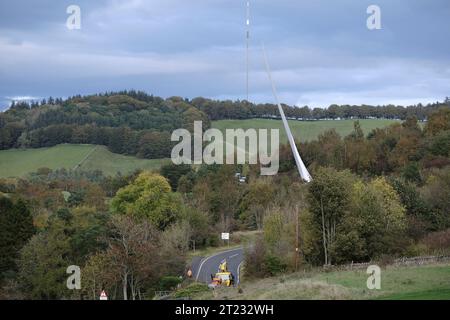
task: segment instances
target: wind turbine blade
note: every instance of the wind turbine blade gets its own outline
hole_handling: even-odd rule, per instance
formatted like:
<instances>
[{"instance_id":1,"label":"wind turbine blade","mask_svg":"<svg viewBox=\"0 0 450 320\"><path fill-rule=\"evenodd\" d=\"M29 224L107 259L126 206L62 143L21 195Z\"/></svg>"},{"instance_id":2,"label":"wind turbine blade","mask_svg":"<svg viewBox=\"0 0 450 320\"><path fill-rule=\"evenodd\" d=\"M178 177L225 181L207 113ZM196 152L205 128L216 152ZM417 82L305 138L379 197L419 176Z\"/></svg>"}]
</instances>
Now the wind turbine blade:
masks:
<instances>
[{"instance_id":1,"label":"wind turbine blade","mask_svg":"<svg viewBox=\"0 0 450 320\"><path fill-rule=\"evenodd\" d=\"M270 67L268 61L264 44L263 45L263 50L266 69L269 79L271 83L272 91L278 107L289 142L300 176L306 182L312 181L312 178L301 158L296 145L289 126L283 110L279 100L278 96L273 79L272 79Z\"/></svg>"}]
</instances>

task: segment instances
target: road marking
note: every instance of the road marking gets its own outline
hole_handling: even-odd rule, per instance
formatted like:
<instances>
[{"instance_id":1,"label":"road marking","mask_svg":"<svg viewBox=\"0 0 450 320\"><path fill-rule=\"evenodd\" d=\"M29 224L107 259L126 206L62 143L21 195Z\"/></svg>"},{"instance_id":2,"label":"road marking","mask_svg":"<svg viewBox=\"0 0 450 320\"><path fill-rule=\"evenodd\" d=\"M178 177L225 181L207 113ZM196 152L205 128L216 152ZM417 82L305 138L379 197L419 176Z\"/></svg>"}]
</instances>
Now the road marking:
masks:
<instances>
[{"instance_id":1,"label":"road marking","mask_svg":"<svg viewBox=\"0 0 450 320\"><path fill-rule=\"evenodd\" d=\"M224 253L231 252L238 250L242 250L243 248L241 247L239 248L233 249L220 252L216 254L210 256L206 258L200 263L196 278L196 282L197 281L204 263L208 260L216 256L220 255Z\"/></svg>"},{"instance_id":2,"label":"road marking","mask_svg":"<svg viewBox=\"0 0 450 320\"><path fill-rule=\"evenodd\" d=\"M236 254L229 256L230 259L235 257L239 255L240 254Z\"/></svg>"},{"instance_id":3,"label":"road marking","mask_svg":"<svg viewBox=\"0 0 450 320\"><path fill-rule=\"evenodd\" d=\"M240 282L240 271L241 265L242 265L244 261L243 261L238 265L237 270L237 284L241 283Z\"/></svg>"}]
</instances>

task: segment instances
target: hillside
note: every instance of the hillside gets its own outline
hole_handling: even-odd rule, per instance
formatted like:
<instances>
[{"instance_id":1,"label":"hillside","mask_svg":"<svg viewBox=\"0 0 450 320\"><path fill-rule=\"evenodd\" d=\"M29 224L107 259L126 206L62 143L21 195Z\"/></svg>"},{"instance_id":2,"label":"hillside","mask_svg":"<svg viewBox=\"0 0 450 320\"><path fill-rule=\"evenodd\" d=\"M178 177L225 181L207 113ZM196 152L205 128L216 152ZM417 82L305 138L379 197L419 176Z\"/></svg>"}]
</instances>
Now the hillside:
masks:
<instances>
[{"instance_id":1,"label":"hillside","mask_svg":"<svg viewBox=\"0 0 450 320\"><path fill-rule=\"evenodd\" d=\"M368 276L365 270L351 271L315 272L299 273L257 280L248 280L244 279L240 286L241 294L237 288L220 288L213 293L211 290L204 289L198 293L190 295L192 299L224 299L255 300L276 299L289 300L293 299L308 300L333 300L337 299L344 300L377 299L393 300L418 299L430 299L439 300L450 299L450 266L446 264L438 264L416 267L392 267L382 268L381 290L368 290L366 284Z\"/></svg>"},{"instance_id":2,"label":"hillside","mask_svg":"<svg viewBox=\"0 0 450 320\"><path fill-rule=\"evenodd\" d=\"M106 175L113 175L118 172L127 173L139 168L146 169L158 169L164 160L154 159L142 159L110 152L107 147L87 144L60 144L54 147L30 149L18 149L0 150L0 177L11 177L22 176L43 167L54 169L61 168L72 169L82 162L80 168L87 171L94 170L100 170ZM328 121L296 121L292 120L289 125L295 137L301 141L309 141L317 138L319 134L333 128L344 137L353 130L353 120ZM249 119L247 120L221 120L212 122L212 126L224 132L228 129L240 128L245 129L253 128L258 129L265 128L269 129L274 128L280 130L280 143L287 140L281 120L259 119ZM395 120L376 120L359 120L363 130L367 133L375 128L381 128L396 122Z\"/></svg>"},{"instance_id":3,"label":"hillside","mask_svg":"<svg viewBox=\"0 0 450 320\"><path fill-rule=\"evenodd\" d=\"M282 124L280 120L270 120L266 117L277 117L280 113L274 104L255 104L239 101L217 101L201 98L191 100L178 97L162 98L135 91L123 91L87 96L75 96L65 100L50 98L39 103L14 103L6 112L0 112L0 150L19 148L45 148L63 144L87 144L107 146L109 151L119 154L132 155L147 159L169 158L174 144L170 141L171 132L182 127L192 131L194 121L201 121L204 129L211 127L211 121L216 121L216 127L220 129L229 128L281 128ZM398 119L405 120L411 116L421 120L427 119L431 112L440 108L448 108L447 102L443 104L439 103L427 106L394 107L390 106L373 107L367 106L331 106L327 109L315 109L284 106L286 115L290 118L296 119L321 120L309 122L292 121L294 134L304 141L313 139L322 132L334 126L341 135L346 135L351 131L353 124L352 118L361 118L363 128L367 132L376 127L383 127ZM328 119L346 119L341 121L332 122ZM280 137L284 139L283 130Z\"/></svg>"},{"instance_id":4,"label":"hillside","mask_svg":"<svg viewBox=\"0 0 450 320\"><path fill-rule=\"evenodd\" d=\"M173 130L180 128L191 129L194 121L202 121L205 128L210 126L208 116L180 98L163 99L147 95L140 95L136 93L123 93L70 98L66 100L58 99L50 99L39 104L16 104L6 111L0 113L0 151L15 148L45 148L67 143L72 144L106 145L111 152L127 155L135 155L140 158L155 159L169 157L171 149L170 135Z\"/></svg>"},{"instance_id":5,"label":"hillside","mask_svg":"<svg viewBox=\"0 0 450 320\"><path fill-rule=\"evenodd\" d=\"M40 168L46 167L52 169L64 168L68 169L72 169L81 163L80 168L87 171L100 170L106 175L114 175L118 172L127 173L140 168L149 170L158 169L165 160L155 159L144 159L112 153L105 146L63 144L48 148L30 149L13 149L0 151L0 178L9 177L19 177L35 171Z\"/></svg>"},{"instance_id":6,"label":"hillside","mask_svg":"<svg viewBox=\"0 0 450 320\"><path fill-rule=\"evenodd\" d=\"M294 137L300 139L302 142L316 139L318 135L333 128L343 137L349 134L353 129L353 124L355 120L349 120L329 121L325 120L315 121L302 121L290 120L289 124ZM212 122L211 126L225 132L226 129L234 129L236 128L247 129L251 128L260 129L264 128L269 129L280 129L280 142L288 141L281 120L263 119L249 119L247 120L221 120ZM399 121L395 120L377 119L364 119L359 121L363 130L366 134L376 128L382 128Z\"/></svg>"}]
</instances>

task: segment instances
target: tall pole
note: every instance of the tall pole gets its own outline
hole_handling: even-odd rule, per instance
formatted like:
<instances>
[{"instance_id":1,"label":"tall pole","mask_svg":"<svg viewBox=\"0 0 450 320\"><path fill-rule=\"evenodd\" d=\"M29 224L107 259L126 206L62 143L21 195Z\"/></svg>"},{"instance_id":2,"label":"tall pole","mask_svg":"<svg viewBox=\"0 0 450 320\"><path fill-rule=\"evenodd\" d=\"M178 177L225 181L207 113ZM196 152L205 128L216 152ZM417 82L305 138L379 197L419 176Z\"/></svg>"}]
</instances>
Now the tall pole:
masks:
<instances>
[{"instance_id":1,"label":"tall pole","mask_svg":"<svg viewBox=\"0 0 450 320\"><path fill-rule=\"evenodd\" d=\"M299 249L299 215L298 204L295 208L296 212L296 230L295 253L295 270L298 271L298 263L300 250Z\"/></svg>"},{"instance_id":2,"label":"tall pole","mask_svg":"<svg viewBox=\"0 0 450 320\"><path fill-rule=\"evenodd\" d=\"M247 1L247 11L246 28L247 26L246 35L246 96L248 102L249 100L249 50L250 30L250 3L251 2Z\"/></svg>"}]
</instances>

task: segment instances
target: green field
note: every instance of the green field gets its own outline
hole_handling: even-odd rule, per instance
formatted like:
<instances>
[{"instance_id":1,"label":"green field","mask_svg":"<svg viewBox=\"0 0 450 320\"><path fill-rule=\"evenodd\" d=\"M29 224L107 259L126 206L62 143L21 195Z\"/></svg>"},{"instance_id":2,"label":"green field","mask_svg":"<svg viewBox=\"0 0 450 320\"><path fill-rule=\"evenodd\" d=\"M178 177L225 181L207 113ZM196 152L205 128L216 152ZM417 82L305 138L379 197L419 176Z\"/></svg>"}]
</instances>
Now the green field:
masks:
<instances>
[{"instance_id":1,"label":"green field","mask_svg":"<svg viewBox=\"0 0 450 320\"><path fill-rule=\"evenodd\" d=\"M312 140L317 138L319 134L333 128L342 136L348 135L353 129L354 120L342 120L328 121L324 120L316 121L303 121L289 120L289 125L295 138L303 142ZM284 130L283 125L281 120L271 119L249 119L247 120L227 120L213 121L211 126L225 132L225 129L235 129L240 128L245 130L250 128L259 129L280 129L280 141L288 141ZM382 128L399 121L394 120L369 119L359 120L359 121L363 130L366 134L376 128Z\"/></svg>"},{"instance_id":2,"label":"green field","mask_svg":"<svg viewBox=\"0 0 450 320\"><path fill-rule=\"evenodd\" d=\"M0 177L14 177L23 176L40 168L46 167L52 169L63 168L72 169L81 163L80 170L100 170L106 175L113 175L118 172L125 173L131 172L139 168L149 170L158 169L165 160L150 160L116 154L110 152L103 146L65 144L49 148L29 149L13 149L0 151ZM298 121L290 120L289 124L296 140L305 141L316 139L319 134L334 127L338 133L344 136L350 133L353 129L353 120L327 121ZM219 129L223 132L227 129L235 129L239 128L246 129L252 128L257 129L280 129L280 141L287 141L281 120L263 119L249 119L247 120L221 120L212 122L212 127ZM366 134L374 128L381 128L396 122L395 120L360 120L361 126Z\"/></svg>"},{"instance_id":3,"label":"green field","mask_svg":"<svg viewBox=\"0 0 450 320\"><path fill-rule=\"evenodd\" d=\"M114 175L118 172L124 173L128 173L138 169L144 169L149 170L158 169L162 163L168 161L158 159L152 160L144 159L112 153L104 146L63 144L54 147L34 149L13 149L0 151L0 178L11 177L20 177L44 167L52 169L57 169L61 168L72 169L77 168L85 171L100 170L106 175Z\"/></svg>"},{"instance_id":4,"label":"green field","mask_svg":"<svg viewBox=\"0 0 450 320\"><path fill-rule=\"evenodd\" d=\"M257 280L242 279L240 293L237 288L219 288L214 294L210 291L205 291L191 297L197 299L246 299L257 300L278 299L290 300L294 299L307 300L311 299L316 300L333 300L337 299L342 300L381 299L386 300L450 300L450 265L446 264L415 267L390 267L381 269L381 290L369 290L366 285L368 276L366 270L352 271L316 272L299 273Z\"/></svg>"},{"instance_id":5,"label":"green field","mask_svg":"<svg viewBox=\"0 0 450 320\"><path fill-rule=\"evenodd\" d=\"M360 291L362 286L361 296L369 298L391 300L431 299L443 299L450 300L450 265L427 265L429 266L411 267L392 267L382 270L381 277L381 290L370 291L363 287L368 276L365 271L351 271L337 272L326 274L322 274L316 277L317 280L321 280L331 284L340 285L353 290Z\"/></svg>"}]
</instances>

